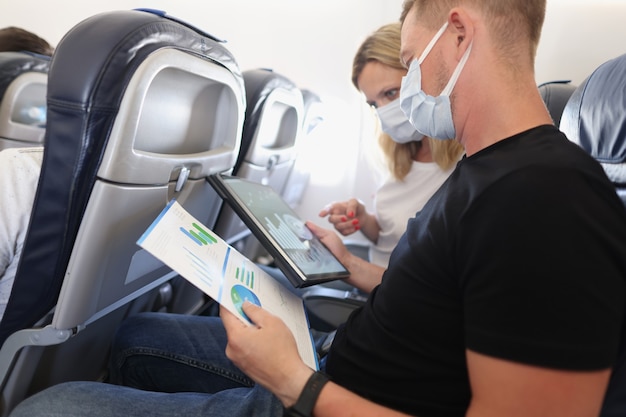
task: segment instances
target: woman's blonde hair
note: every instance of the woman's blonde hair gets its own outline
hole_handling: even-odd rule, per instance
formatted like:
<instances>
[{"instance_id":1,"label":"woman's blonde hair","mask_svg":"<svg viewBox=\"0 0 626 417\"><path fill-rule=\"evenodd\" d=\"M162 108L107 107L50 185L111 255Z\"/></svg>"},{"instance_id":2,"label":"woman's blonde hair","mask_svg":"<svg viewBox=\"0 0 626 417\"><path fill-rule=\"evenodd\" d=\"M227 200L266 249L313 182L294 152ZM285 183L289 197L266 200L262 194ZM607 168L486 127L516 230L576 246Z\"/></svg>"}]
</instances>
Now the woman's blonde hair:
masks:
<instances>
[{"instance_id":1,"label":"woman's blonde hair","mask_svg":"<svg viewBox=\"0 0 626 417\"><path fill-rule=\"evenodd\" d=\"M369 62L376 61L382 64L395 69L406 70L400 60L400 38L401 22L395 22L381 27L366 38L357 51L353 61L352 80L355 87L359 90L358 79L364 68ZM381 133L378 140L386 161L389 170L396 179L402 180L410 172L415 156L423 144L419 142L411 142L404 144L397 143L387 134ZM456 141L451 140L445 141L428 138L423 138L429 142L432 159L443 170L448 170L457 162L464 148Z\"/></svg>"}]
</instances>

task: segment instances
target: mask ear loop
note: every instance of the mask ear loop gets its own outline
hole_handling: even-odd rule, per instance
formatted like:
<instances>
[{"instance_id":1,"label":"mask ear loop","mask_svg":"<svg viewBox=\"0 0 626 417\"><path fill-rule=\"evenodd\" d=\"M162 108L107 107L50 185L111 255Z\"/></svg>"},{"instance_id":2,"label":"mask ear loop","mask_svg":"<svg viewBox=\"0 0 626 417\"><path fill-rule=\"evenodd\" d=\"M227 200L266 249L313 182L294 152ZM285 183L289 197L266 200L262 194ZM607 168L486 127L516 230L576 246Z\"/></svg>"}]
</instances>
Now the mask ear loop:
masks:
<instances>
[{"instance_id":1,"label":"mask ear loop","mask_svg":"<svg viewBox=\"0 0 626 417\"><path fill-rule=\"evenodd\" d=\"M448 22L446 21L443 25L427 45L426 47L418 59L418 64L421 65L436 43L443 34L448 26Z\"/></svg>"},{"instance_id":2,"label":"mask ear loop","mask_svg":"<svg viewBox=\"0 0 626 417\"><path fill-rule=\"evenodd\" d=\"M447 85L443 90L441 94L447 96L451 93L458 79L463 68L469 57L470 52L472 48L473 42L468 46L465 52L454 71Z\"/></svg>"}]
</instances>

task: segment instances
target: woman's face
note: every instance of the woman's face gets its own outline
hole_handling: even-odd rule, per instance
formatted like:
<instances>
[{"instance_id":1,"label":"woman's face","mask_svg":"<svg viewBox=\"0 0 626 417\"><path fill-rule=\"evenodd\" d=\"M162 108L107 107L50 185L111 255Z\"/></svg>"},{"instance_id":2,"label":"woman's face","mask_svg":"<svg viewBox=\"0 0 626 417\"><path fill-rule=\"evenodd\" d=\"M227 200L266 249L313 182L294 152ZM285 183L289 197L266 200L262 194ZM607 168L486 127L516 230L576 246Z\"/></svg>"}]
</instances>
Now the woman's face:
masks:
<instances>
[{"instance_id":1,"label":"woman's face","mask_svg":"<svg viewBox=\"0 0 626 417\"><path fill-rule=\"evenodd\" d=\"M359 90L363 92L369 105L378 108L383 106L398 98L399 98L402 77L406 75L406 69L397 69L383 64L378 61L370 61L364 66L362 71L357 80Z\"/></svg>"}]
</instances>

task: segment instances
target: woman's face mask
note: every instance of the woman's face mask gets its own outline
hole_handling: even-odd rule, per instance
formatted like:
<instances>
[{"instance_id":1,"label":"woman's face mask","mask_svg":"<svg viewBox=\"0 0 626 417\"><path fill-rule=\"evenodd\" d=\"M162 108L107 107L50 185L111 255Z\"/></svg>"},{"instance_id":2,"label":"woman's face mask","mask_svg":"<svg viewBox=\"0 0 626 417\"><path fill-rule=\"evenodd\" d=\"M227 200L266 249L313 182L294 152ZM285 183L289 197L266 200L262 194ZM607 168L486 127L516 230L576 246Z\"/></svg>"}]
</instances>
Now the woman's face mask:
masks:
<instances>
[{"instance_id":1,"label":"woman's face mask","mask_svg":"<svg viewBox=\"0 0 626 417\"><path fill-rule=\"evenodd\" d=\"M420 57L411 63L407 74L402 80L400 95L400 106L414 128L426 136L443 140L456 138L456 133L452 118L452 111L449 97L468 58L471 48L470 44L455 69L448 83L438 97L426 95L422 89L421 82L421 71L420 66L428 55L436 43L446 30L448 23L446 22L429 43Z\"/></svg>"},{"instance_id":2,"label":"woman's face mask","mask_svg":"<svg viewBox=\"0 0 626 417\"><path fill-rule=\"evenodd\" d=\"M396 99L385 105L376 109L379 118L381 123L382 130L391 137L394 142L404 144L413 141L420 141L423 139L424 135L417 131L415 129L405 115L400 107L400 100Z\"/></svg>"}]
</instances>

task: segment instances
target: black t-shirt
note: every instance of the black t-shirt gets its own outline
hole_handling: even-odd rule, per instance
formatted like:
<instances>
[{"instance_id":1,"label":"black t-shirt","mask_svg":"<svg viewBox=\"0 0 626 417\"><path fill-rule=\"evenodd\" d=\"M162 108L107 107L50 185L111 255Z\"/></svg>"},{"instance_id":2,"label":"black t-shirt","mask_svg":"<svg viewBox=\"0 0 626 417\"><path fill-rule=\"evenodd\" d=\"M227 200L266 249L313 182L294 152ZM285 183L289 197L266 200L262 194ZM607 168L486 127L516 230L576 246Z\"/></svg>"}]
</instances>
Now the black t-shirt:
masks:
<instances>
[{"instance_id":1,"label":"black t-shirt","mask_svg":"<svg viewBox=\"0 0 626 417\"><path fill-rule=\"evenodd\" d=\"M459 162L456 170L414 219L409 220L406 232L394 251L382 283L372 293L365 307L356 311L338 331L325 367L335 382L378 403L418 416L464 416L471 397L465 357L466 349L499 358L546 367L575 370L604 369L614 364L626 300L626 211L598 163L573 144L553 126L541 126L499 142Z\"/></svg>"}]
</instances>

